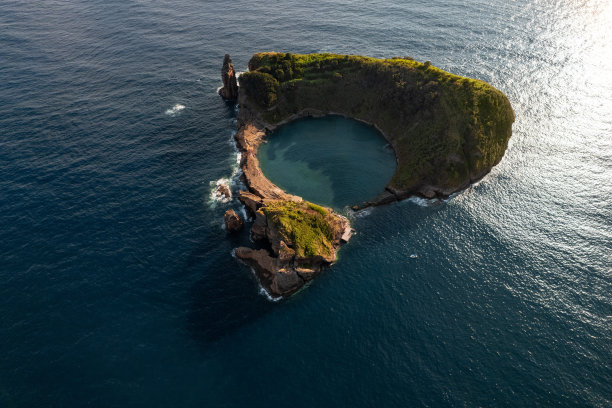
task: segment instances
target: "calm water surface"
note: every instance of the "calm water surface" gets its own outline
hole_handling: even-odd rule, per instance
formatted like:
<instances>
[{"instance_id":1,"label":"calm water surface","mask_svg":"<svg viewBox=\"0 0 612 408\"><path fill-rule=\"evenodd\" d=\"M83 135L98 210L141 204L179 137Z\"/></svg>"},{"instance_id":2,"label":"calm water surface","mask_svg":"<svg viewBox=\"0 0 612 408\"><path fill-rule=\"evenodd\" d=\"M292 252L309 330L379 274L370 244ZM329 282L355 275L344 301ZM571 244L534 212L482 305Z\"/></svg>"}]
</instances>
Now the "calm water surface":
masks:
<instances>
[{"instance_id":1,"label":"calm water surface","mask_svg":"<svg viewBox=\"0 0 612 408\"><path fill-rule=\"evenodd\" d=\"M322 118L306 118L286 125L273 132L259 149L258 156L262 170L270 180L285 190L311 201L338 209L372 199L382 192L395 171L396 160L392 149L379 132L374 128L358 121L337 116L329 116Z\"/></svg>"},{"instance_id":2,"label":"calm water surface","mask_svg":"<svg viewBox=\"0 0 612 408\"><path fill-rule=\"evenodd\" d=\"M330 0L267 2L69 0L38 2L0 0L0 348L0 407L80 407L459 406L611 406L612 397L612 4L606 0L372 1L368 3ZM384 57L408 55L455 73L486 80L507 94L516 112L514 133L504 159L484 180L447 203L404 202L357 215L352 222L358 234L340 252L340 261L304 291L286 302L272 303L262 294L250 271L231 257L231 248L250 243L247 236L227 237L222 227L222 212L240 204L212 200L211 191L219 180L235 180L236 156L232 140L237 112L217 96L223 54L230 52L238 70L245 70L251 53L264 50L300 52L330 51ZM309 162L309 170L326 174L326 168ZM332 204L343 205L349 198L332 197ZM336 172L350 183L352 174Z\"/></svg>"}]
</instances>

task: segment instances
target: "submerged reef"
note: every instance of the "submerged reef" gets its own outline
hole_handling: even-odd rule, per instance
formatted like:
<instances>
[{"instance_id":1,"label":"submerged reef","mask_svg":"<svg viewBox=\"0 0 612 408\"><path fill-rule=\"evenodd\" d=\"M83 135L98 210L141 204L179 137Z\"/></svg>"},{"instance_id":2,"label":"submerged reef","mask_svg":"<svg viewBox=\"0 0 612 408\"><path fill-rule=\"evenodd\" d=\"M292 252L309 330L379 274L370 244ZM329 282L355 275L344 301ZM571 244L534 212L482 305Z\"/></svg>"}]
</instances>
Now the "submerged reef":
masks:
<instances>
[{"instance_id":1,"label":"submerged reef","mask_svg":"<svg viewBox=\"0 0 612 408\"><path fill-rule=\"evenodd\" d=\"M445 197L465 188L488 173L503 157L511 135L514 113L506 95L483 81L454 75L432 66L429 62L422 63L409 58L378 59L360 56L331 54L298 54L265 52L254 54L249 63L249 71L240 76L238 128L235 138L242 155L240 164L247 190L240 193L239 198L254 219L251 234L253 239L268 242L270 249L255 250L244 247L236 249L235 255L254 269L263 287L273 296L288 296L297 291L325 267L335 261L338 247L349 239L352 233L348 219L328 208L321 207L283 191L263 175L256 155L257 149L267 132L297 118L338 114L368 123L376 127L394 149L397 163L396 171L383 192L371 201L356 204L353 209L388 203L415 195L429 197ZM227 54L223 66L232 61ZM227 79L223 68L224 87Z\"/></svg>"}]
</instances>

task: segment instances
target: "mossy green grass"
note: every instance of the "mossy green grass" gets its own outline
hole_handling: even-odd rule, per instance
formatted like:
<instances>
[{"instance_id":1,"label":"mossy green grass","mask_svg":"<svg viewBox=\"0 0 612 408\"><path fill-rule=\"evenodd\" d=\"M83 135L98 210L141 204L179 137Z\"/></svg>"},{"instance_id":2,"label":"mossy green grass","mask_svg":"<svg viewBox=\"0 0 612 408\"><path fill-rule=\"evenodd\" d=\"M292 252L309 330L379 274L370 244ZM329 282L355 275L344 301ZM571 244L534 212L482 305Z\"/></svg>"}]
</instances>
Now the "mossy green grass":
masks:
<instances>
[{"instance_id":1,"label":"mossy green grass","mask_svg":"<svg viewBox=\"0 0 612 408\"><path fill-rule=\"evenodd\" d=\"M297 257L304 258L319 255L325 257L333 256L335 252L333 245L333 240L336 233L334 215L326 208L305 201L299 202L278 200L267 203L261 210L279 233L286 244L294 249Z\"/></svg>"}]
</instances>

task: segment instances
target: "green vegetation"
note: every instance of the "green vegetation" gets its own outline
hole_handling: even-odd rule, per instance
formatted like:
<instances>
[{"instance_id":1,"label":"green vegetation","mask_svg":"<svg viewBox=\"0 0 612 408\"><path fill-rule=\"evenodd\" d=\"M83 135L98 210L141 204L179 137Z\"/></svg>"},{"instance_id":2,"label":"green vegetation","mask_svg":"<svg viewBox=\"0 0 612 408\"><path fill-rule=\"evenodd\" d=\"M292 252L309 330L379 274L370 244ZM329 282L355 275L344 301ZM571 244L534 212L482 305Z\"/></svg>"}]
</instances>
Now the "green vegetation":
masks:
<instances>
[{"instance_id":1,"label":"green vegetation","mask_svg":"<svg viewBox=\"0 0 612 408\"><path fill-rule=\"evenodd\" d=\"M286 243L294 249L298 257L308 257L318 255L326 257L333 255L334 251L332 244L335 234L335 224L334 215L324 208L308 202L274 201L266 204L262 209L268 220L276 229Z\"/></svg>"},{"instance_id":2,"label":"green vegetation","mask_svg":"<svg viewBox=\"0 0 612 408\"><path fill-rule=\"evenodd\" d=\"M250 72L240 76L240 84L255 107L259 107L263 120L275 124L307 108L342 114L377 125L384 133L394 148L398 159L398 166L389 186L397 190L412 191L424 185L432 185L443 191L454 191L483 175L502 158L510 137L514 114L508 100L504 94L485 82L454 75L432 66L429 62L421 63L408 58L376 59L367 57L331 54L315 54L303 55L279 53L260 53L254 55L249 63Z\"/></svg>"}]
</instances>

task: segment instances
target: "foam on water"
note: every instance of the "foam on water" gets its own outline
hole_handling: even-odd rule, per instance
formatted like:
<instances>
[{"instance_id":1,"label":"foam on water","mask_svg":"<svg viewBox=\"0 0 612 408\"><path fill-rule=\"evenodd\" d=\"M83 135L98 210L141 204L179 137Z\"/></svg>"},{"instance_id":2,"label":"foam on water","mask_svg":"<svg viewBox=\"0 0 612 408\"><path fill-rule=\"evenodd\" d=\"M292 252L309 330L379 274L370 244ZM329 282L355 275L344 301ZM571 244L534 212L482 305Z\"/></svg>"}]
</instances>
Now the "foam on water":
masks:
<instances>
[{"instance_id":1,"label":"foam on water","mask_svg":"<svg viewBox=\"0 0 612 408\"><path fill-rule=\"evenodd\" d=\"M280 297L274 297L267 292L263 287L258 279L255 271L251 267L251 271L256 278L258 283L259 289L259 294L265 297L268 301L273 302L278 302L282 300L284 298Z\"/></svg>"},{"instance_id":2,"label":"foam on water","mask_svg":"<svg viewBox=\"0 0 612 408\"><path fill-rule=\"evenodd\" d=\"M235 191L243 187L240 181L240 176L242 172L240 165L242 155L236 146L234 139L235 131L233 131L229 140L229 142L233 148L234 159L231 165L232 173L227 177L223 177L217 180L210 182L209 205L214 208L217 203L229 203L233 198ZM227 187L232 194L232 197L228 197L220 193L219 188L222 186Z\"/></svg>"},{"instance_id":3,"label":"foam on water","mask_svg":"<svg viewBox=\"0 0 612 408\"><path fill-rule=\"evenodd\" d=\"M186 108L185 105L176 103L174 106L173 106L165 111L165 114L170 116L174 116L176 115Z\"/></svg>"}]
</instances>

